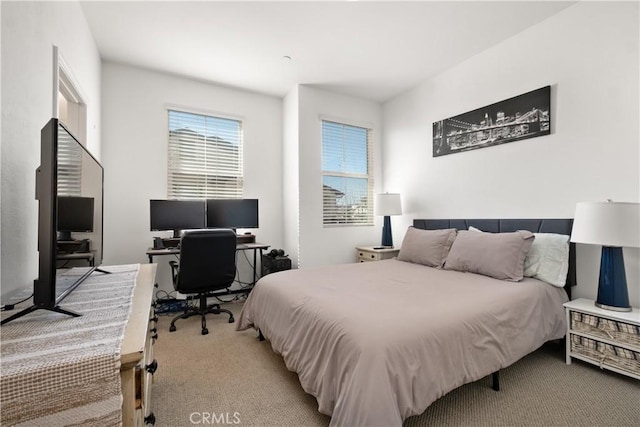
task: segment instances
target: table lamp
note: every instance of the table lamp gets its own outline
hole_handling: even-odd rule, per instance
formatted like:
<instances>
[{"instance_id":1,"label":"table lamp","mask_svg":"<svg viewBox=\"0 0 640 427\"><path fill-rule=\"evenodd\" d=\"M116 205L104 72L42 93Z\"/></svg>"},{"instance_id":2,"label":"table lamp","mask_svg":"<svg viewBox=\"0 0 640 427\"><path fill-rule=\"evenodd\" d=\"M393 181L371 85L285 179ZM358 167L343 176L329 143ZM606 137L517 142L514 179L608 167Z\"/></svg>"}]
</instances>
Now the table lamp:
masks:
<instances>
[{"instance_id":1,"label":"table lamp","mask_svg":"<svg viewBox=\"0 0 640 427\"><path fill-rule=\"evenodd\" d=\"M390 217L392 215L401 215L402 211L400 194L396 193L383 193L377 195L377 202L375 211L376 215L384 215L384 222L382 232L382 238L381 245L387 247L393 247L391 224Z\"/></svg>"},{"instance_id":2,"label":"table lamp","mask_svg":"<svg viewBox=\"0 0 640 427\"><path fill-rule=\"evenodd\" d=\"M614 202L610 200L606 202L585 202L577 203L571 237L571 242L596 245L602 245L598 293L595 305L600 308L617 311L631 311L628 294L622 247L640 247L640 203Z\"/></svg>"}]
</instances>

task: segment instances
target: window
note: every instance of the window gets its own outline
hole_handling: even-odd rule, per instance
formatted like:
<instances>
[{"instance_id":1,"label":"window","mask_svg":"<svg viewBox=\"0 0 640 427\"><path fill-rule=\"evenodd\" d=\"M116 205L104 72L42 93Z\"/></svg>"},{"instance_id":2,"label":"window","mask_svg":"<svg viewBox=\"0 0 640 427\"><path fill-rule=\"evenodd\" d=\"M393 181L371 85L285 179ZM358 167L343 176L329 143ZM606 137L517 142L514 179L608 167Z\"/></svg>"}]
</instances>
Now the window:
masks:
<instances>
[{"instance_id":1,"label":"window","mask_svg":"<svg viewBox=\"0 0 640 427\"><path fill-rule=\"evenodd\" d=\"M243 198L242 121L172 110L169 110L168 177L168 199L177 199Z\"/></svg>"},{"instance_id":2,"label":"window","mask_svg":"<svg viewBox=\"0 0 640 427\"><path fill-rule=\"evenodd\" d=\"M324 226L343 225L373 225L372 200L373 186L371 133L369 129L328 121L322 121L322 158L323 180L323 222Z\"/></svg>"}]
</instances>

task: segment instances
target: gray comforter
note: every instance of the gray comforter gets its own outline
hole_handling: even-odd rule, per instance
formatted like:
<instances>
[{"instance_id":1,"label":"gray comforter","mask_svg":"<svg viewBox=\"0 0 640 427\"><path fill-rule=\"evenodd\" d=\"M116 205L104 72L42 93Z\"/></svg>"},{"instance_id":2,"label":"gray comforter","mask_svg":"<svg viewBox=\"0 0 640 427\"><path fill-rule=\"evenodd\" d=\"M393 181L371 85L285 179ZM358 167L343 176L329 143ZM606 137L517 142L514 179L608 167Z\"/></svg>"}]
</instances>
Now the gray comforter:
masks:
<instances>
[{"instance_id":1,"label":"gray comforter","mask_svg":"<svg viewBox=\"0 0 640 427\"><path fill-rule=\"evenodd\" d=\"M517 283L498 280L476 274L445 271L393 259L384 261L285 271L266 276L259 281L245 303L236 329L259 328L270 342L274 351L282 355L288 369L297 373L303 389L317 398L320 412L331 416L331 426L400 426L405 418L421 413L435 400L459 386L482 378L517 361L549 340L561 338L565 332L565 319L562 304L568 300L565 291L534 279L525 279Z\"/></svg>"}]
</instances>

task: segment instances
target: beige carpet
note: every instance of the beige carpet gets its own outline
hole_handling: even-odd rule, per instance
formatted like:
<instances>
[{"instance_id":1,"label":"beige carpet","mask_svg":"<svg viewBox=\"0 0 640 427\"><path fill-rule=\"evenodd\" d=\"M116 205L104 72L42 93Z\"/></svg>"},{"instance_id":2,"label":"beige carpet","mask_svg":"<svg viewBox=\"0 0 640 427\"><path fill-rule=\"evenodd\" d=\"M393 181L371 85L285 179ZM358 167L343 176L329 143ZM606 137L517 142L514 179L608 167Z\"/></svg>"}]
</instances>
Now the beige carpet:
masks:
<instances>
[{"instance_id":1,"label":"beige carpet","mask_svg":"<svg viewBox=\"0 0 640 427\"><path fill-rule=\"evenodd\" d=\"M159 323L159 338L155 347L155 356L159 364L152 390L152 409L156 416L156 427L226 424L260 426L327 426L330 418L318 413L315 399L302 390L295 374L287 370L281 357L275 354L267 341L259 342L254 331L235 332L234 325L227 323L228 315L207 315L209 335L201 336L199 317L177 321L177 332L168 333L170 317L161 316ZM640 426L640 382L577 361L568 367L557 345L548 345L501 372L501 392L491 390L490 377L458 388L434 403L423 414L405 420L406 426ZM242 304L226 304L225 308L239 314Z\"/></svg>"}]
</instances>

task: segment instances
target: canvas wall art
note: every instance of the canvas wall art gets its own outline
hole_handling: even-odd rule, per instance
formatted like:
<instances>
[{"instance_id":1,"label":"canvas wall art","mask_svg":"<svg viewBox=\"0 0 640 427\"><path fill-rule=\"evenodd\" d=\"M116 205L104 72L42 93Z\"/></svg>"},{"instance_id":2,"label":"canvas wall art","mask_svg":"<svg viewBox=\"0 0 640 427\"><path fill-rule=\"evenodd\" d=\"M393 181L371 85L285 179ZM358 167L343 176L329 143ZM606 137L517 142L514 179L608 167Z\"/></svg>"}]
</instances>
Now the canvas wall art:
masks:
<instances>
[{"instance_id":1,"label":"canvas wall art","mask_svg":"<svg viewBox=\"0 0 640 427\"><path fill-rule=\"evenodd\" d=\"M550 112L550 85L542 88L465 113L433 123L433 157L462 152L550 134L551 117Z\"/></svg>"}]
</instances>

